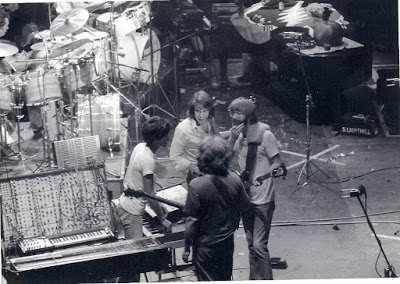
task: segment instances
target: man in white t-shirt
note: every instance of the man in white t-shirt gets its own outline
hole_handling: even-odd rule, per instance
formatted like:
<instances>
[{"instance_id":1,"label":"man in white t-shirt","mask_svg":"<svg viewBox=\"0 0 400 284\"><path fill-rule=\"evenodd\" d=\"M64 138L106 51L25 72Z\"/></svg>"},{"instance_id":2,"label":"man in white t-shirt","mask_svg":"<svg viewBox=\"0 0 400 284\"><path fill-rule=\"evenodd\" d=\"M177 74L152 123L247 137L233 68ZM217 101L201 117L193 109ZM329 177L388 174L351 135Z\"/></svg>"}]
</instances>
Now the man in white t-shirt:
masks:
<instances>
[{"instance_id":1,"label":"man in white t-shirt","mask_svg":"<svg viewBox=\"0 0 400 284\"><path fill-rule=\"evenodd\" d=\"M148 119L142 127L142 134L144 142L137 144L131 155L126 175L123 182L124 188L123 194L119 197L119 201L117 207L118 214L124 228L125 234L125 239L133 239L143 237L143 229L142 231L143 221L142 216L144 212L147 202L155 213L163 226L168 230L172 223L166 219L167 215L161 204L155 200L136 196L134 191L142 191L150 195L155 195L153 184L153 177L156 165L154 154L159 147L166 146L169 131L171 127L166 119L155 116ZM138 281L138 275L133 275L130 277L124 277L118 281L129 282Z\"/></svg>"},{"instance_id":2,"label":"man in white t-shirt","mask_svg":"<svg viewBox=\"0 0 400 284\"><path fill-rule=\"evenodd\" d=\"M236 141L230 141L234 146L233 150L237 156L240 169L242 173L242 178L245 182L252 181L271 172L275 169L280 167L281 163L277 141L274 135L267 124L258 122L255 112L255 104L242 96L232 101L228 109L233 122L230 140ZM275 200L274 182L271 177L263 180L261 185L249 185L247 189L252 207L251 213L243 215L243 223L249 248L250 272L249 280L272 280L273 278L269 251L267 246L272 219L275 208ZM236 140L234 136L236 132ZM255 147L249 150L250 147Z\"/></svg>"}]
</instances>

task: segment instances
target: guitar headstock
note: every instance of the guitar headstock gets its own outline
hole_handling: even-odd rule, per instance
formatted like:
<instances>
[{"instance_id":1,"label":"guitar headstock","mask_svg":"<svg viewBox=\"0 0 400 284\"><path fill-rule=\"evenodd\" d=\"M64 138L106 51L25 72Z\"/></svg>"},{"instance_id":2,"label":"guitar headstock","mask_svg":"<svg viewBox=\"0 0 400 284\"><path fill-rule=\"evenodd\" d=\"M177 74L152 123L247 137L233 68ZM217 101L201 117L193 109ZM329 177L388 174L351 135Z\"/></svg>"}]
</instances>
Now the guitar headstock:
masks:
<instances>
[{"instance_id":1,"label":"guitar headstock","mask_svg":"<svg viewBox=\"0 0 400 284\"><path fill-rule=\"evenodd\" d=\"M278 177L282 177L284 180L287 174L287 169L285 163L281 163L281 165L275 169L273 170L272 175L274 178Z\"/></svg>"}]
</instances>

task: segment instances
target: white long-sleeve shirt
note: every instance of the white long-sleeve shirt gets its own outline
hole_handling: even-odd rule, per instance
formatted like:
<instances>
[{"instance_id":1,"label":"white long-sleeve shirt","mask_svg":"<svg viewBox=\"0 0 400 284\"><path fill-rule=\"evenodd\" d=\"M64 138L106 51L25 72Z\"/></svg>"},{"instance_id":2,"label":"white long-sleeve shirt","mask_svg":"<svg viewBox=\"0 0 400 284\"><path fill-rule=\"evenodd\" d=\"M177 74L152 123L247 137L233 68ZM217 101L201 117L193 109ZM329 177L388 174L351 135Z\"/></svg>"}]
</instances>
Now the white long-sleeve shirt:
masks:
<instances>
[{"instance_id":1,"label":"white long-sleeve shirt","mask_svg":"<svg viewBox=\"0 0 400 284\"><path fill-rule=\"evenodd\" d=\"M190 164L197 164L197 148L200 142L208 135L215 135L209 122L207 122L207 130L209 131L204 131L201 127L197 125L195 120L191 118L186 118L176 126L175 130L171 145L170 152L170 158L177 163L176 169L180 171L186 171Z\"/></svg>"}]
</instances>

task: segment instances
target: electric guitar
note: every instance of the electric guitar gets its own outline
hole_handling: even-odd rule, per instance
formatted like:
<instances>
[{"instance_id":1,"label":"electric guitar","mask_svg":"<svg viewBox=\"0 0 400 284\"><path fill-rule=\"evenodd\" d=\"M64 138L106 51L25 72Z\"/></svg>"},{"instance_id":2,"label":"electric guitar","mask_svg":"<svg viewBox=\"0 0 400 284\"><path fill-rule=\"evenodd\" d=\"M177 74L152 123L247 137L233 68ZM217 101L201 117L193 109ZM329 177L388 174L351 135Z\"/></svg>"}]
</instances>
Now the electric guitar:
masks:
<instances>
[{"instance_id":1,"label":"electric guitar","mask_svg":"<svg viewBox=\"0 0 400 284\"><path fill-rule=\"evenodd\" d=\"M255 186L261 186L264 180L265 180L271 177L275 178L280 177L285 178L287 174L287 171L286 166L283 162L280 166L272 170L273 171L262 176L258 176L255 180L249 180L249 174L246 170L240 175L241 179L244 184L246 189L247 189L254 185Z\"/></svg>"}]
</instances>

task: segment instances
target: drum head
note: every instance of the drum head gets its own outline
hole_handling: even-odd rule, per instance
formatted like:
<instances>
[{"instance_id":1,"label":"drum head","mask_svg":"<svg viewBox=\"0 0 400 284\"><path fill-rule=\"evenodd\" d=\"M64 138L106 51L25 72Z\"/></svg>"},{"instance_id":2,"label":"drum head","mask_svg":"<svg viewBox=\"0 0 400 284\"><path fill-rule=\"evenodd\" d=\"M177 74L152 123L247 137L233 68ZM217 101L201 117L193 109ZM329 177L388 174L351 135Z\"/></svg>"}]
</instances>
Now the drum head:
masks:
<instances>
[{"instance_id":1,"label":"drum head","mask_svg":"<svg viewBox=\"0 0 400 284\"><path fill-rule=\"evenodd\" d=\"M119 45L121 52L124 56L119 56L118 59L120 73L122 78L131 82L138 82L146 84L152 84L151 74L157 75L161 59L160 44L159 39L153 30L152 32L152 47L150 44L150 34L133 33L129 34L121 39ZM153 66L151 66L151 59L153 59ZM153 68L153 72L151 72L151 68Z\"/></svg>"}]
</instances>

